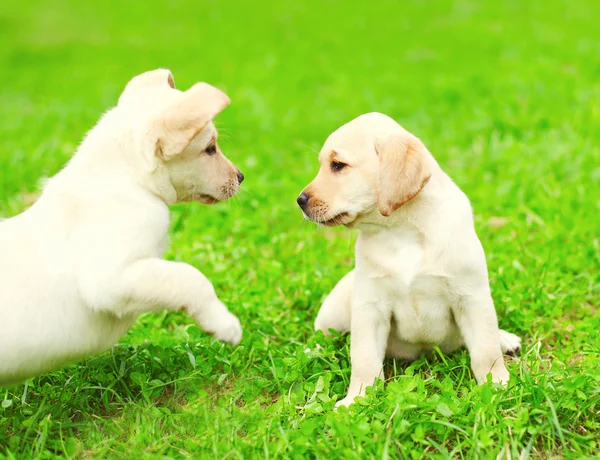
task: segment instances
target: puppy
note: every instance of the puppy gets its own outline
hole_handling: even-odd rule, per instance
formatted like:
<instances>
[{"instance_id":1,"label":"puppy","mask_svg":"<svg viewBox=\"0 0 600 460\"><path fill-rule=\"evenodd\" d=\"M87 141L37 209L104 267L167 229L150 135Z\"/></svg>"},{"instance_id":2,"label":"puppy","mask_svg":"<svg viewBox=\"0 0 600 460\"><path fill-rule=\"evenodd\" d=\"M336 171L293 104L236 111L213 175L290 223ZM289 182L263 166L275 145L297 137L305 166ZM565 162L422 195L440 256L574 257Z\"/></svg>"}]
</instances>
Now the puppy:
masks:
<instances>
[{"instance_id":1,"label":"puppy","mask_svg":"<svg viewBox=\"0 0 600 460\"><path fill-rule=\"evenodd\" d=\"M184 92L175 89L173 77L168 70L160 69L139 75L128 83L115 108L107 112L88 134L68 165L47 183L39 200L25 212L0 223L0 385L16 383L110 348L133 324L141 313L163 309L184 310L206 331L225 342L237 345L242 335L240 322L217 297L210 280L189 264L162 260L169 226L169 205L186 200L212 204L230 198L238 191L243 175L220 151L212 119L230 103L229 98L221 91L205 83L199 83Z\"/></svg>"},{"instance_id":2,"label":"puppy","mask_svg":"<svg viewBox=\"0 0 600 460\"><path fill-rule=\"evenodd\" d=\"M489 373L493 382L506 382L509 378L501 352L512 352L520 347L520 337L499 329L490 290L484 251L476 234L469 200L443 171L419 139L405 130L389 117L374 112L356 118L330 135L319 154L320 169L314 181L306 187L297 200L307 218L319 224L329 226L342 225L359 230L355 268L341 280L326 299L315 321L315 329L327 333L329 329L351 332L351 377L348 395L336 405L348 405L378 378L382 378L382 364L385 356L412 360L437 345L443 352L450 352L465 344L470 352L473 373L479 383L484 383Z\"/></svg>"}]
</instances>

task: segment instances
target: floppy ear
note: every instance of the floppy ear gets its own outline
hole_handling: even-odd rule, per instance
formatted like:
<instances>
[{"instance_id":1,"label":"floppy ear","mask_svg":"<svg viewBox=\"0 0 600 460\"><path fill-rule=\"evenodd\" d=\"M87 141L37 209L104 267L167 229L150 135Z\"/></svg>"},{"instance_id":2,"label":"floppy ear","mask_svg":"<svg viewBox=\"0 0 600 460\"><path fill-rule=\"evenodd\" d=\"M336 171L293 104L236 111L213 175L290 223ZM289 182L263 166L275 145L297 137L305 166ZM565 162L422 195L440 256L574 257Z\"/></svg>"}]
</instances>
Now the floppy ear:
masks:
<instances>
[{"instance_id":1,"label":"floppy ear","mask_svg":"<svg viewBox=\"0 0 600 460\"><path fill-rule=\"evenodd\" d=\"M167 69L157 69L146 72L132 78L127 84L119 99L118 103L120 104L130 91L135 89L139 89L144 87L166 85L175 89L175 85L172 73Z\"/></svg>"},{"instance_id":2,"label":"floppy ear","mask_svg":"<svg viewBox=\"0 0 600 460\"><path fill-rule=\"evenodd\" d=\"M412 135L402 134L394 134L376 141L375 147L380 159L380 164L378 176L378 206L380 213L384 216L388 216L402 205L416 196L422 189L431 177L431 168L427 161L427 151L421 141Z\"/></svg>"},{"instance_id":3,"label":"floppy ear","mask_svg":"<svg viewBox=\"0 0 600 460\"><path fill-rule=\"evenodd\" d=\"M178 100L158 115L153 124L153 129L157 136L155 147L155 154L163 160L167 160L183 152L200 131L219 113L231 102L228 96L217 88L205 83L197 83L190 89L180 94Z\"/></svg>"}]
</instances>

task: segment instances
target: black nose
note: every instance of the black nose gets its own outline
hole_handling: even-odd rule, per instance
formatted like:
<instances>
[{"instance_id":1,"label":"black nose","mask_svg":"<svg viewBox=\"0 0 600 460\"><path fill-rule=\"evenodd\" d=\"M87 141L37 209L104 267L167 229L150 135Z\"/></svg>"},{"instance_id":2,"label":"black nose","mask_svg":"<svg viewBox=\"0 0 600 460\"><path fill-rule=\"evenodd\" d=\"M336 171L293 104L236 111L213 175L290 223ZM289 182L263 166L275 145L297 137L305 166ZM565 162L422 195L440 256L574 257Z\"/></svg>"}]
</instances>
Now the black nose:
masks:
<instances>
[{"instance_id":1,"label":"black nose","mask_svg":"<svg viewBox=\"0 0 600 460\"><path fill-rule=\"evenodd\" d=\"M297 199L297 202L300 207L303 208L305 207L309 200L309 197L305 192L301 193Z\"/></svg>"},{"instance_id":2,"label":"black nose","mask_svg":"<svg viewBox=\"0 0 600 460\"><path fill-rule=\"evenodd\" d=\"M238 170L237 175L238 182L241 184L244 180L244 176L242 172Z\"/></svg>"}]
</instances>

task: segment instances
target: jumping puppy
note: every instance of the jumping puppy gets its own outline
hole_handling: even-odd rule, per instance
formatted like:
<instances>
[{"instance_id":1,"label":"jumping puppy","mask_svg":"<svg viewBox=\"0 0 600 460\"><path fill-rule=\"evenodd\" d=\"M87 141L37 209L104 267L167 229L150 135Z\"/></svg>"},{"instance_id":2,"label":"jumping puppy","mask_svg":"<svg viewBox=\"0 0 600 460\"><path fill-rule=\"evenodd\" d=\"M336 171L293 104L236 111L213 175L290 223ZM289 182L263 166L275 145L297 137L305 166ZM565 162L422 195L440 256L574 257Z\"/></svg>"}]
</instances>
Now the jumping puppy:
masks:
<instances>
[{"instance_id":1,"label":"jumping puppy","mask_svg":"<svg viewBox=\"0 0 600 460\"><path fill-rule=\"evenodd\" d=\"M110 348L134 323L140 313L162 309L184 310L195 319L200 327L222 341L237 345L242 335L240 322L217 297L210 281L192 265L162 260L169 226L169 206L182 200L211 204L230 198L237 192L244 175L220 152L212 119L230 103L229 98L221 91L205 83L199 83L184 92L175 89L172 75L168 70L160 69L139 75L128 83L116 107L106 113L89 133L68 165L48 182L40 199L26 212L0 223L0 386L18 382Z\"/></svg>"},{"instance_id":2,"label":"jumping puppy","mask_svg":"<svg viewBox=\"0 0 600 460\"><path fill-rule=\"evenodd\" d=\"M501 352L512 352L520 347L520 337L499 329L490 290L484 251L475 232L471 207L467 197L442 170L420 140L385 115L370 113L356 118L330 135L319 154L320 169L315 179L298 197L298 203L308 219L325 226L342 225L359 230L355 268L340 281L324 302L315 321L315 328L326 333L331 329L351 332L351 377L348 395L336 405L348 405L381 375L384 356L413 359L437 345L443 352L450 352L465 344L470 352L473 373L479 383L485 382L489 373L493 382L507 382L509 377Z\"/></svg>"}]
</instances>

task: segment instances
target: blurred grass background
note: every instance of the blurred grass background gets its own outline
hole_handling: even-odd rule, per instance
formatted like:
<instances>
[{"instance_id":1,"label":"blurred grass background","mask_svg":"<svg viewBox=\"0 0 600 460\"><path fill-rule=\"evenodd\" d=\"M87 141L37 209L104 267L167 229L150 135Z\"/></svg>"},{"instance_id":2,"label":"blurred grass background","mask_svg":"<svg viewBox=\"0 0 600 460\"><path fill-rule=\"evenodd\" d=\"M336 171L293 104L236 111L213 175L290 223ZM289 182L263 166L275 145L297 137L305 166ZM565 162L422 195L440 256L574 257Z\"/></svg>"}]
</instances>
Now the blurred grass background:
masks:
<instances>
[{"instance_id":1,"label":"blurred grass background","mask_svg":"<svg viewBox=\"0 0 600 460\"><path fill-rule=\"evenodd\" d=\"M217 118L224 151L248 177L239 199L210 208L195 205L174 207L172 246L167 257L193 263L213 280L219 294L242 319L246 336L238 349L224 348L199 332L188 318L179 314L146 315L112 352L0 393L0 454L22 458L66 455L139 458L144 456L235 457L403 456L408 457L594 456L597 451L599 382L598 359L599 302L600 114L600 3L596 1L407 1L201 2L36 0L24 3L4 2L0 6L0 218L12 216L29 206L42 178L56 174L103 111L115 104L122 89L131 76L156 67L170 68L180 89L204 80L228 92L233 104ZM341 229L319 229L302 220L293 200L317 171L316 152L331 130L368 110L387 113L420 138L473 202L478 232L487 252L492 286L501 326L525 336L524 355L508 363L517 383L504 391L477 388L469 375L467 352L440 359L434 357L394 371L388 388L379 388L355 414L330 412L334 400L346 390L349 357L345 338L327 339L312 334L312 321L325 294L352 265L353 234ZM323 347L308 359L303 349Z\"/></svg>"}]
</instances>

